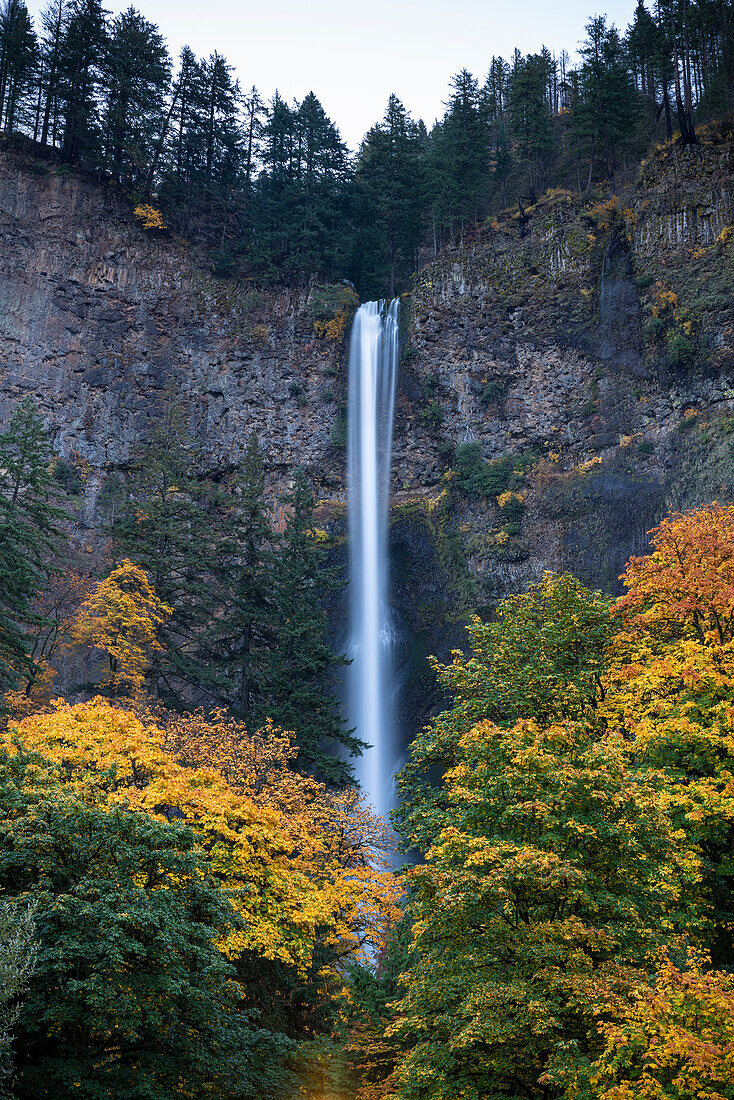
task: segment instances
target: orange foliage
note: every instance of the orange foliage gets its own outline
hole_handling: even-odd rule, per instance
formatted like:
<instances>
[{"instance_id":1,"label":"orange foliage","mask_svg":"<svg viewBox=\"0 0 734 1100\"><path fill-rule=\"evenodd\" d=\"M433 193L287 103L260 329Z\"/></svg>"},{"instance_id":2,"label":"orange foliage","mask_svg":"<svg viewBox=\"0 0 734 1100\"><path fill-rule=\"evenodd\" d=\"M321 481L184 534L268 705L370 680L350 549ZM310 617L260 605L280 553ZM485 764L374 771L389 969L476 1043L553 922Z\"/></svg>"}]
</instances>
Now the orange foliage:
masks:
<instances>
[{"instance_id":1,"label":"orange foliage","mask_svg":"<svg viewBox=\"0 0 734 1100\"><path fill-rule=\"evenodd\" d=\"M617 604L627 628L640 629L667 637L690 636L705 644L723 645L734 638L734 505L723 506L715 502L705 508L685 514L675 514L666 519L652 533L653 552L650 556L631 558L622 577L628 592Z\"/></svg>"}]
</instances>

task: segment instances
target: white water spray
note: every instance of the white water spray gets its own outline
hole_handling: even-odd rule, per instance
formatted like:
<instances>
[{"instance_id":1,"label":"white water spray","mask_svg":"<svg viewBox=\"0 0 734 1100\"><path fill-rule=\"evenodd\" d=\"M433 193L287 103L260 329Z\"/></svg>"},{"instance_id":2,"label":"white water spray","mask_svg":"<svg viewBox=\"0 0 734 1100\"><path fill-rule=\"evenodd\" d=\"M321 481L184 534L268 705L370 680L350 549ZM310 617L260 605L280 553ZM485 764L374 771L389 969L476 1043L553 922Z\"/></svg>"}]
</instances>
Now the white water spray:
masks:
<instances>
[{"instance_id":1,"label":"white water spray","mask_svg":"<svg viewBox=\"0 0 734 1100\"><path fill-rule=\"evenodd\" d=\"M399 303L397 298L391 302L368 302L359 308L352 327L349 362L348 465L351 615L350 724L356 726L356 735L370 746L358 760L357 774L366 796L379 813L385 815L393 805L393 778L397 757L394 705L393 661L393 630L388 600L388 513L393 417L398 357Z\"/></svg>"}]
</instances>

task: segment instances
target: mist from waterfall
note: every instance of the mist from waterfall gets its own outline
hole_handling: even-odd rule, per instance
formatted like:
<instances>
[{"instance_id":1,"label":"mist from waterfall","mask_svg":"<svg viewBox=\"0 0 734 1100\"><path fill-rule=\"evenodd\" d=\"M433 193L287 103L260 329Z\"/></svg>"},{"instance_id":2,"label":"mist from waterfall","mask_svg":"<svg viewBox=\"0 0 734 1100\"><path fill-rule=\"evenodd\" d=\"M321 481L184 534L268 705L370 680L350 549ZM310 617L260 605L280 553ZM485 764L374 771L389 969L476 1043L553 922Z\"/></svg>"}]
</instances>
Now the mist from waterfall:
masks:
<instances>
[{"instance_id":1,"label":"mist from waterfall","mask_svg":"<svg viewBox=\"0 0 734 1100\"><path fill-rule=\"evenodd\" d=\"M394 804L393 777L397 759L393 657L394 634L388 598L388 526L392 432L399 343L399 300L367 302L358 309L352 327L349 361L348 430L348 468L351 614L349 686L350 724L356 727L356 735L370 746L357 761L357 774L369 802L384 816Z\"/></svg>"}]
</instances>

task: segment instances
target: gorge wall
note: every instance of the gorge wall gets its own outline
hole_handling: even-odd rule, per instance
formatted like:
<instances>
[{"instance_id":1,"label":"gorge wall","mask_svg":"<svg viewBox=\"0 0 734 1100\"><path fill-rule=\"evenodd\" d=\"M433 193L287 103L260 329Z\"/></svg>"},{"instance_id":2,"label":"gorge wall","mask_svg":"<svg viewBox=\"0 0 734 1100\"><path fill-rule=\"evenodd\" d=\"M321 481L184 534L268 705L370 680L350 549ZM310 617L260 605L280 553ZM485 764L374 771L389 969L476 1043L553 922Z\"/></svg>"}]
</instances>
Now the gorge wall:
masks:
<instances>
[{"instance_id":1,"label":"gorge wall","mask_svg":"<svg viewBox=\"0 0 734 1100\"><path fill-rule=\"evenodd\" d=\"M406 631L404 678L414 718L431 705L422 658L458 642L463 618L553 568L570 568L590 584L613 591L627 556L645 548L647 530L669 509L734 496L734 156L731 138L711 131L695 149L660 148L642 165L636 184L616 197L588 203L567 192L550 192L532 209L505 212L423 267L402 309L406 323L395 427L392 539L395 598ZM0 423L23 396L33 394L63 456L81 455L90 468L78 509L79 524L93 530L100 522L100 492L111 473L124 472L130 449L173 391L185 403L191 432L202 444L210 474L237 466L252 430L261 438L273 492L284 488L295 465L305 465L314 477L324 526L339 534L344 527L346 346L353 294L343 285L266 292L235 280L218 280L199 268L184 242L146 233L119 192L12 152L2 152L0 164ZM473 442L470 455L486 475L482 492L470 485L455 456Z\"/></svg>"}]
</instances>

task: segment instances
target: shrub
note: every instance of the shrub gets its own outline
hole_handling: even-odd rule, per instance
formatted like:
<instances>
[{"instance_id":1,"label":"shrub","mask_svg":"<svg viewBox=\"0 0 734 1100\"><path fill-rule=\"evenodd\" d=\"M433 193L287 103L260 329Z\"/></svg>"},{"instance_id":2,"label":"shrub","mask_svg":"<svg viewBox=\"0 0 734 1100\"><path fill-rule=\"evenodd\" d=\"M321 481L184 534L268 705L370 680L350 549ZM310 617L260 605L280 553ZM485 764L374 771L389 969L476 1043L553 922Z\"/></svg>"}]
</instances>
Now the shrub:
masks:
<instances>
[{"instance_id":1,"label":"shrub","mask_svg":"<svg viewBox=\"0 0 734 1100\"><path fill-rule=\"evenodd\" d=\"M346 407L342 406L338 409L336 419L330 433L331 443L336 447L343 450L347 444L348 433L347 412Z\"/></svg>"},{"instance_id":2,"label":"shrub","mask_svg":"<svg viewBox=\"0 0 734 1100\"><path fill-rule=\"evenodd\" d=\"M436 430L441 424L444 417L443 410L438 402L433 397L424 408L420 411L420 422L424 428Z\"/></svg>"},{"instance_id":3,"label":"shrub","mask_svg":"<svg viewBox=\"0 0 734 1100\"><path fill-rule=\"evenodd\" d=\"M161 212L150 204L138 204L134 210L134 214L141 224L143 230L164 230L166 227Z\"/></svg>"},{"instance_id":4,"label":"shrub","mask_svg":"<svg viewBox=\"0 0 734 1100\"><path fill-rule=\"evenodd\" d=\"M667 343L668 358L672 366L677 367L688 367L694 362L697 350L696 343L693 337L681 332L674 332L669 337Z\"/></svg>"},{"instance_id":5,"label":"shrub","mask_svg":"<svg viewBox=\"0 0 734 1100\"><path fill-rule=\"evenodd\" d=\"M480 445L477 441L460 445L456 451L456 482L459 487L470 494L497 497L518 485L524 469L536 459L532 451L523 456L507 456L487 462L482 458Z\"/></svg>"},{"instance_id":6,"label":"shrub","mask_svg":"<svg viewBox=\"0 0 734 1100\"><path fill-rule=\"evenodd\" d=\"M500 404L504 401L506 393L504 385L496 379L492 379L485 384L482 391L480 400L483 405L494 404Z\"/></svg>"}]
</instances>

